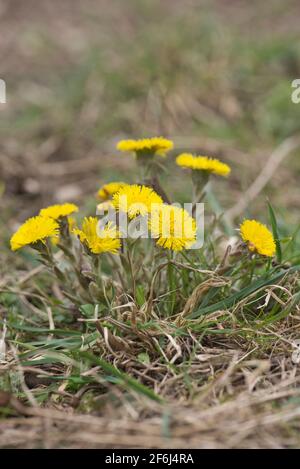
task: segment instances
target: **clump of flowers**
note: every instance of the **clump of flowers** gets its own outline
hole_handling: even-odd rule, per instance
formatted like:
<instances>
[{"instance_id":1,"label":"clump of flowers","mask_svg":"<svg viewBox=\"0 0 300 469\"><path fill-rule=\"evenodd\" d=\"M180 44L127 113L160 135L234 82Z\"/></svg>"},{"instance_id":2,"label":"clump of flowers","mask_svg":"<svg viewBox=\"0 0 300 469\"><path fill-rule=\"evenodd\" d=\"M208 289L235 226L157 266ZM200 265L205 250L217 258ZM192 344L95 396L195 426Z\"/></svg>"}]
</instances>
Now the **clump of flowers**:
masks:
<instances>
[{"instance_id":1,"label":"clump of flowers","mask_svg":"<svg viewBox=\"0 0 300 469\"><path fill-rule=\"evenodd\" d=\"M240 227L240 234L249 251L262 257L250 255L239 242L234 253L227 249L224 259L219 259L218 244L220 237L220 217L211 217L213 227L208 234L207 246L201 249L197 234L203 234L198 214L195 208L198 201L205 197L210 175L228 176L232 168L218 159L184 153L176 158L176 165L190 170L193 192L189 210L172 204L172 199L160 185L155 156L165 154L174 147L172 141L159 137L146 139L121 141L118 145L119 150L135 152L139 166L149 178L144 183L134 184L119 181L106 183L97 191L102 203L95 203L96 214L86 213L79 221L80 213L73 220L72 215L78 212L77 205L70 203L53 205L42 209L38 215L26 221L11 238L11 249L15 251L25 246L30 246L38 252L40 259L62 285L63 297L80 309L81 305L98 305L107 317L125 306L134 305L134 314L141 310L145 321L160 314L156 304L163 298L163 318L170 312L192 310L191 305L187 310L183 308L183 300L192 296L192 305L196 304L203 292L203 285L206 281L205 273L209 271L212 275L209 284L215 286L209 297L202 302L206 305L215 297L218 286L228 284L215 278L220 272L238 272L234 289L244 286L240 273L248 269L250 274L246 279L252 278L254 265L266 265L266 271L272 264L263 258L272 258L278 249L271 231L263 224L255 220L245 220ZM123 220L132 230L123 230ZM236 265L229 262L234 254ZM186 186L187 194L191 186L190 181ZM128 319L127 309L123 316ZM147 231L144 237L144 223Z\"/></svg>"},{"instance_id":2,"label":"clump of flowers","mask_svg":"<svg viewBox=\"0 0 300 469\"><path fill-rule=\"evenodd\" d=\"M270 230L263 224L255 220L246 220L241 224L240 229L241 237L248 247L251 252L256 252L262 256L271 257L275 255L276 250L276 246L274 238Z\"/></svg>"}]
</instances>

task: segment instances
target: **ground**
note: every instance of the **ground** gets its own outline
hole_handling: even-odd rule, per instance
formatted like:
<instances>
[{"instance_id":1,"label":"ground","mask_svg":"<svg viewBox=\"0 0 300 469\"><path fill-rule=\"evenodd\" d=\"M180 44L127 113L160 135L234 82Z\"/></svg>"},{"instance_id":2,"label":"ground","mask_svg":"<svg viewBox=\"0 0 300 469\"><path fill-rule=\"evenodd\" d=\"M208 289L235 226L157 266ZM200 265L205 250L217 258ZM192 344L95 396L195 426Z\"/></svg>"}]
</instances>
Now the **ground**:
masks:
<instances>
[{"instance_id":1,"label":"ground","mask_svg":"<svg viewBox=\"0 0 300 469\"><path fill-rule=\"evenodd\" d=\"M0 447L159 447L163 448L300 447L299 365L292 358L295 340L299 340L299 254L300 106L291 102L292 80L300 77L299 2L273 0L264 3L257 1L136 0L40 1L2 0L0 4L1 53L1 76L7 84L7 104L0 106L0 332L7 328L5 352L0 363ZM59 301L60 292L28 250L16 255L9 250L9 238L18 225L47 204L73 200L87 215L95 211L95 192L106 180L121 179L134 183L137 177L133 159L117 152L114 145L121 137L163 135L174 139L176 149L169 157L163 183L177 199L186 200L186 187L173 161L178 151L190 151L219 157L234 168L230 181L215 181L214 189L219 201L217 208L236 227L247 215L269 223L267 197L273 206L285 252L283 269L287 272L272 284L262 286L260 299L251 295L210 312L205 321L188 325L181 336L165 318L158 324L164 337L150 323L142 335L128 335L129 350L125 352L97 331L87 327L83 335L78 315L68 320L54 309L55 333L49 329L49 301ZM161 353L153 353L154 338ZM110 353L95 353L106 345Z\"/></svg>"}]
</instances>

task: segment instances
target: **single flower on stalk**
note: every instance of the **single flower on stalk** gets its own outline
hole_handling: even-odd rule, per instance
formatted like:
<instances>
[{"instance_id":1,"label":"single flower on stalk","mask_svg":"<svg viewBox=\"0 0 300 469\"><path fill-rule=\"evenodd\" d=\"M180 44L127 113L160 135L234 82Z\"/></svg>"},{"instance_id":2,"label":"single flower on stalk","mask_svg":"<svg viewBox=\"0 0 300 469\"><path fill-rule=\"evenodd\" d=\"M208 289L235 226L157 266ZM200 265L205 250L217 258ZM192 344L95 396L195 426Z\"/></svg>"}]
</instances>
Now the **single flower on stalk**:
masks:
<instances>
[{"instance_id":1,"label":"single flower on stalk","mask_svg":"<svg viewBox=\"0 0 300 469\"><path fill-rule=\"evenodd\" d=\"M73 231L74 234L78 236L82 244L83 244L94 254L100 254L106 252L116 254L121 246L121 242L119 238L118 239L119 234L115 226L110 222L103 228L99 228L99 219L95 217L85 217L83 221L81 229L75 228Z\"/></svg>"},{"instance_id":2,"label":"single flower on stalk","mask_svg":"<svg viewBox=\"0 0 300 469\"><path fill-rule=\"evenodd\" d=\"M121 140L117 145L117 150L124 152L130 152L135 153L137 163L139 170L139 177L141 182L146 183L146 180L150 178L157 177L158 168L163 169L162 165L155 156L165 157L166 153L172 149L174 145L172 141L162 137L153 137L153 138Z\"/></svg>"},{"instance_id":3,"label":"single flower on stalk","mask_svg":"<svg viewBox=\"0 0 300 469\"><path fill-rule=\"evenodd\" d=\"M184 209L171 205L163 204L151 213L149 225L152 237L157 239L156 244L164 248L175 251L180 251L184 249L188 249L193 245L196 240L196 236L197 228L195 219Z\"/></svg>"},{"instance_id":4,"label":"single flower on stalk","mask_svg":"<svg viewBox=\"0 0 300 469\"><path fill-rule=\"evenodd\" d=\"M191 169L191 174L193 186L193 202L194 204L202 200L206 193L206 188L209 182L210 176L212 174L219 175L224 177L229 175L232 169L226 164L214 158L210 158L206 156L198 156L188 153L181 153L176 159L177 165L183 168Z\"/></svg>"},{"instance_id":5,"label":"single flower on stalk","mask_svg":"<svg viewBox=\"0 0 300 469\"><path fill-rule=\"evenodd\" d=\"M114 194L112 202L116 210L122 212L127 213L129 218L132 219L140 215L145 216L143 215L149 214L154 206L163 203L162 199L153 189L146 186L140 185L128 185L115 194Z\"/></svg>"},{"instance_id":6,"label":"single flower on stalk","mask_svg":"<svg viewBox=\"0 0 300 469\"><path fill-rule=\"evenodd\" d=\"M78 212L78 207L74 204L70 203L67 203L63 204L58 204L50 206L46 208L41 209L39 215L45 217L51 218L55 220L59 220L61 218L66 217L72 214L73 213Z\"/></svg>"},{"instance_id":7,"label":"single flower on stalk","mask_svg":"<svg viewBox=\"0 0 300 469\"><path fill-rule=\"evenodd\" d=\"M146 156L150 156L156 154L160 156L165 156L166 153L172 149L174 145L172 141L162 137L154 137L150 138L140 139L133 140L135 139L122 140L118 142L117 147L118 150L124 152L135 152L137 155L142 154Z\"/></svg>"},{"instance_id":8,"label":"single flower on stalk","mask_svg":"<svg viewBox=\"0 0 300 469\"><path fill-rule=\"evenodd\" d=\"M240 227L240 231L243 241L247 244L248 248L251 252L255 252L263 256L270 257L274 257L276 250L276 246L275 241L273 235L269 229L263 224L255 220L245 220Z\"/></svg>"},{"instance_id":9,"label":"single flower on stalk","mask_svg":"<svg viewBox=\"0 0 300 469\"><path fill-rule=\"evenodd\" d=\"M57 238L59 235L59 224L53 218L49 218L39 215L40 216L33 217L29 219L15 232L10 241L11 249L15 251L23 247L28 245L35 248L39 247L40 243L45 244L48 238Z\"/></svg>"},{"instance_id":10,"label":"single flower on stalk","mask_svg":"<svg viewBox=\"0 0 300 469\"><path fill-rule=\"evenodd\" d=\"M183 153L177 157L176 160L177 165L184 168L188 168L194 171L203 171L214 174L226 177L230 174L231 168L226 164L217 159L204 156L199 156L193 155L189 153Z\"/></svg>"}]
</instances>

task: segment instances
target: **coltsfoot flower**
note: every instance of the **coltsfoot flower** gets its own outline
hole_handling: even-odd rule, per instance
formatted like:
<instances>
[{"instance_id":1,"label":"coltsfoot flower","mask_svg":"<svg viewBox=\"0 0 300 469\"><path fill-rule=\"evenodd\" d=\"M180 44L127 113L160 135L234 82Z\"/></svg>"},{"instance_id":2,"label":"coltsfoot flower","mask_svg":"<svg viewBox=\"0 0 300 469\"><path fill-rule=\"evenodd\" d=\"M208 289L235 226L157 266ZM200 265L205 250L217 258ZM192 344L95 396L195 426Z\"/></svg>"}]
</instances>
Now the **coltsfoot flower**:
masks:
<instances>
[{"instance_id":1,"label":"coltsfoot flower","mask_svg":"<svg viewBox=\"0 0 300 469\"><path fill-rule=\"evenodd\" d=\"M194 243L196 239L196 221L186 210L179 207L165 204L164 204L152 213L149 224L152 237L157 238L156 244L164 248L175 251L179 251L190 248Z\"/></svg>"},{"instance_id":2,"label":"coltsfoot flower","mask_svg":"<svg viewBox=\"0 0 300 469\"><path fill-rule=\"evenodd\" d=\"M245 220L240 227L240 231L243 241L247 243L248 247L251 252L256 252L264 256L273 257L276 251L276 246L274 238L270 230L263 224L255 220Z\"/></svg>"},{"instance_id":3,"label":"coltsfoot flower","mask_svg":"<svg viewBox=\"0 0 300 469\"><path fill-rule=\"evenodd\" d=\"M51 218L55 220L57 220L60 218L70 215L75 212L78 212L78 208L75 204L69 203L64 203L66 204L61 204L53 205L43 209L41 209L39 215L44 217Z\"/></svg>"},{"instance_id":4,"label":"coltsfoot flower","mask_svg":"<svg viewBox=\"0 0 300 469\"><path fill-rule=\"evenodd\" d=\"M33 217L29 219L22 225L20 227L12 237L10 241L11 249L15 251L27 245L34 245L39 242L45 243L46 238L54 238L58 237L59 233L59 226L57 222L52 218L48 218L38 215L40 216Z\"/></svg>"},{"instance_id":5,"label":"coltsfoot flower","mask_svg":"<svg viewBox=\"0 0 300 469\"><path fill-rule=\"evenodd\" d=\"M119 182L111 182L102 186L98 191L97 194L102 200L107 200L114 194L127 185L126 183L118 181Z\"/></svg>"},{"instance_id":6,"label":"coltsfoot flower","mask_svg":"<svg viewBox=\"0 0 300 469\"><path fill-rule=\"evenodd\" d=\"M114 194L112 202L116 210L123 212L128 214L129 218L132 219L140 215L144 216L145 215L150 213L152 209L155 205L164 203L162 199L153 189L146 186L138 185L128 185L115 194Z\"/></svg>"},{"instance_id":7,"label":"coltsfoot flower","mask_svg":"<svg viewBox=\"0 0 300 469\"><path fill-rule=\"evenodd\" d=\"M198 156L188 153L182 153L176 158L176 162L178 166L195 170L207 171L207 172L222 176L227 176L231 173L231 168L226 164L217 159L204 156Z\"/></svg>"},{"instance_id":8,"label":"coltsfoot flower","mask_svg":"<svg viewBox=\"0 0 300 469\"><path fill-rule=\"evenodd\" d=\"M74 234L79 236L80 241L87 246L92 253L97 254L108 252L113 254L117 253L121 246L120 238L119 240L118 237L119 234L116 228L111 222L107 224L104 228L99 229L98 227L99 219L95 217L84 218L82 225L82 229L75 228L73 231Z\"/></svg>"},{"instance_id":9,"label":"coltsfoot flower","mask_svg":"<svg viewBox=\"0 0 300 469\"><path fill-rule=\"evenodd\" d=\"M166 153L173 148L174 145L172 141L162 137L154 137L152 138L139 139L135 140L133 139L123 140L119 141L117 145L117 149L124 152L133 152L146 154L149 153L149 155L153 154L157 154L164 157Z\"/></svg>"}]
</instances>

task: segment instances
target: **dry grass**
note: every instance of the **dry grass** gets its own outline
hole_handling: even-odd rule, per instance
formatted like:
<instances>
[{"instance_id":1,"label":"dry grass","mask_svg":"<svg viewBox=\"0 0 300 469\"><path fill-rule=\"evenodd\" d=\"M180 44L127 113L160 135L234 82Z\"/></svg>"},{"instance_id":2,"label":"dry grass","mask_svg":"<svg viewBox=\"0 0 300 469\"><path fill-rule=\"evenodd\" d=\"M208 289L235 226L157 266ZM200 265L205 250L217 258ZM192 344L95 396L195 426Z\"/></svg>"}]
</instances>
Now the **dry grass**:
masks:
<instances>
[{"instance_id":1,"label":"dry grass","mask_svg":"<svg viewBox=\"0 0 300 469\"><path fill-rule=\"evenodd\" d=\"M142 447L153 448L281 448L299 447L299 373L290 358L292 348L284 342L289 335L283 330L277 344L278 351L273 349L273 359L267 353L264 358L249 358L253 351L246 352L238 348L230 349L218 348L213 344L209 347L202 346L190 365L189 375L195 397L185 398L185 392L181 392L183 374L173 375L166 367L152 366L138 373L147 381L147 373L156 377L156 389L170 397L170 402L166 405L151 403L136 395L134 401L126 400L121 392L114 391L119 404L101 403L101 396L97 397L95 403L101 409L90 415L82 414L77 409L80 398L72 406L52 403L51 408L27 407L11 399L11 406L19 416L11 417L0 424L2 433L1 447L51 448L56 447L138 448ZM4 396L0 395L3 404ZM197 382L206 383L201 386Z\"/></svg>"},{"instance_id":2,"label":"dry grass","mask_svg":"<svg viewBox=\"0 0 300 469\"><path fill-rule=\"evenodd\" d=\"M258 303L274 302L271 312L255 317L247 313L247 304L255 300L249 295L232 309L208 314L201 321L184 319L180 314L177 319L181 326L174 329L174 321L156 319L144 324L140 316L137 322L135 305L129 306L115 319L111 316L95 320L98 332L91 343L89 339L91 334L83 334L79 342L83 341L81 347L64 342L64 334L58 334L59 328L48 329L48 338L42 339L43 345L29 339L30 335L44 336L42 327L31 333L21 326L6 355L6 361L1 364L2 376L10 376L11 389L20 389L18 398L10 392L0 392L0 405L8 418L1 421L1 447L134 448L282 448L299 446L299 367L295 361L296 341L299 337L299 306L297 290L297 275L285 279L284 284L261 289ZM126 375L116 375L106 366L111 363ZM16 356L15 339L24 353ZM79 327L75 325L66 331L65 337ZM279 313L273 316L276 304L281 306ZM280 299L281 289L286 295ZM110 322L115 329L107 328ZM86 349L94 355L86 355ZM51 345L55 337L57 342ZM77 320L82 324L82 317Z\"/></svg>"}]
</instances>

